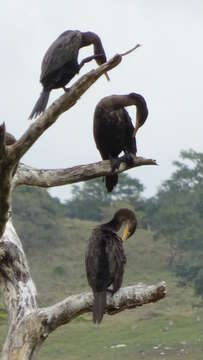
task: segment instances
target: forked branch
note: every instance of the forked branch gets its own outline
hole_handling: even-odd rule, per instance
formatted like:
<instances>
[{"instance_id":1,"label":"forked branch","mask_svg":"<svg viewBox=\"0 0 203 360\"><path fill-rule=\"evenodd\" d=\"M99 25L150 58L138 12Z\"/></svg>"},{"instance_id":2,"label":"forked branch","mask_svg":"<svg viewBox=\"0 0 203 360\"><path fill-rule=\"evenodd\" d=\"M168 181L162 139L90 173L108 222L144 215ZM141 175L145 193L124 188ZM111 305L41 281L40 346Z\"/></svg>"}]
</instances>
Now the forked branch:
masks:
<instances>
[{"instance_id":1,"label":"forked branch","mask_svg":"<svg viewBox=\"0 0 203 360\"><path fill-rule=\"evenodd\" d=\"M49 187L58 186L75 183L88 180L99 177L108 175L112 173L111 165L109 160L103 161L86 165L75 166L70 168L62 169L37 169L27 166L23 164L20 164L14 180L16 186L21 185L25 185L45 187ZM119 169L115 172L120 173L129 169L145 165L157 165L155 160L142 158L143 157L135 157L134 164L128 165L124 162L121 163Z\"/></svg>"},{"instance_id":2,"label":"forked branch","mask_svg":"<svg viewBox=\"0 0 203 360\"><path fill-rule=\"evenodd\" d=\"M6 226L6 230L0 242L0 259L1 279L4 290L5 301L7 305L10 320L8 335L2 353L2 360L12 360L31 359L34 352L43 342L51 332L55 330L56 328L69 322L79 315L92 311L93 301L93 297L92 293L84 293L70 296L64 300L46 308L38 308L36 301L36 290L30 274L26 259L20 240L17 235L10 219ZM112 315L117 313L126 309L131 309L149 303L158 301L166 296L166 287L164 281L158 284L149 286L142 284L121 288L114 296L108 295L106 313Z\"/></svg>"},{"instance_id":3,"label":"forked branch","mask_svg":"<svg viewBox=\"0 0 203 360\"><path fill-rule=\"evenodd\" d=\"M74 105L80 97L98 78L118 65L124 56L135 50L139 45L125 53L116 55L106 63L84 75L71 87L69 92L64 94L49 107L28 129L19 140L9 146L5 146L5 125L0 126L0 278L3 289L5 303L9 314L9 329L2 353L2 360L30 360L36 350L51 332L59 326L64 324L83 313L92 312L93 298L92 293L88 293L70 296L65 300L47 308L38 308L36 298L36 289L31 277L25 254L20 241L12 224L9 201L12 187L19 185L29 185L45 187L57 186L74 183L112 174L110 162L106 161L64 169L39 170L20 164L14 176L17 164L21 158L30 148L33 144L57 119L63 113ZM106 313L112 314L162 299L166 295L165 283L148 286L143 284L120 289L121 290L112 297L108 295ZM131 167L122 161L117 173L121 172L131 168L143 165L156 165L155 160L136 157Z\"/></svg>"},{"instance_id":4,"label":"forked branch","mask_svg":"<svg viewBox=\"0 0 203 360\"><path fill-rule=\"evenodd\" d=\"M145 304L158 301L165 297L166 293L166 285L164 281L155 285L150 285L140 284L132 286L125 287L120 289L114 296L108 295L107 297L107 301L106 314L113 315L126 309L132 309ZM69 322L76 317L84 313L91 312L93 304L93 297L92 293L81 293L83 294L74 295L70 296L63 301L56 304L56 305L42 309L38 312L43 323L47 328L48 332L55 330L56 328Z\"/></svg>"},{"instance_id":5,"label":"forked branch","mask_svg":"<svg viewBox=\"0 0 203 360\"><path fill-rule=\"evenodd\" d=\"M118 65L121 61L123 56L127 55L128 52L123 54L117 54L107 62L103 64L96 69L89 72L81 77L78 81L74 83L69 92L68 92L63 95L57 100L40 116L37 119L11 148L9 153L12 160L16 162L20 160L20 159L40 136L41 134L55 122L60 115L76 104L77 101L85 92L98 78L112 69ZM129 51L130 52L135 50L139 45L137 45Z\"/></svg>"}]
</instances>

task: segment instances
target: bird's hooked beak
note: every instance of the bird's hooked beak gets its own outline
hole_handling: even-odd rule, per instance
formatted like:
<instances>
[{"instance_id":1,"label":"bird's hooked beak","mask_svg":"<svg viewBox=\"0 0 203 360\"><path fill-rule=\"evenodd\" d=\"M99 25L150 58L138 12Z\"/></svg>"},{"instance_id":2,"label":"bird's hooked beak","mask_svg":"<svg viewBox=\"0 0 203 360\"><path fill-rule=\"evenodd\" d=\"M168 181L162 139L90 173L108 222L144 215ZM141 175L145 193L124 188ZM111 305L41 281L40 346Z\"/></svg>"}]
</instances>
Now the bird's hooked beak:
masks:
<instances>
[{"instance_id":1,"label":"bird's hooked beak","mask_svg":"<svg viewBox=\"0 0 203 360\"><path fill-rule=\"evenodd\" d=\"M136 119L136 123L133 133L133 137L135 137L138 130L141 126L141 120L140 122L141 118L141 114L139 110L139 108L137 108Z\"/></svg>"},{"instance_id":2,"label":"bird's hooked beak","mask_svg":"<svg viewBox=\"0 0 203 360\"><path fill-rule=\"evenodd\" d=\"M129 225L128 222L124 229L123 233L122 238L123 241L128 239L128 238L130 235L129 229Z\"/></svg>"},{"instance_id":3,"label":"bird's hooked beak","mask_svg":"<svg viewBox=\"0 0 203 360\"><path fill-rule=\"evenodd\" d=\"M97 63L99 66L103 64L105 62L106 62L106 58L105 57L105 61L102 61L101 60L101 56L102 58L103 54L96 54L95 57L95 59ZM104 74L108 82L109 80L110 82L110 78L108 74L108 73L105 72Z\"/></svg>"},{"instance_id":4,"label":"bird's hooked beak","mask_svg":"<svg viewBox=\"0 0 203 360\"><path fill-rule=\"evenodd\" d=\"M138 130L140 126L138 119L136 119L136 125L133 132L133 137L135 137Z\"/></svg>"},{"instance_id":5,"label":"bird's hooked beak","mask_svg":"<svg viewBox=\"0 0 203 360\"><path fill-rule=\"evenodd\" d=\"M96 59L95 59L97 63L99 66L103 64L99 59L97 59L97 57L101 56L98 54L97 53L96 58ZM104 74L108 82L109 80L110 82L110 78L107 72L104 73Z\"/></svg>"}]
</instances>

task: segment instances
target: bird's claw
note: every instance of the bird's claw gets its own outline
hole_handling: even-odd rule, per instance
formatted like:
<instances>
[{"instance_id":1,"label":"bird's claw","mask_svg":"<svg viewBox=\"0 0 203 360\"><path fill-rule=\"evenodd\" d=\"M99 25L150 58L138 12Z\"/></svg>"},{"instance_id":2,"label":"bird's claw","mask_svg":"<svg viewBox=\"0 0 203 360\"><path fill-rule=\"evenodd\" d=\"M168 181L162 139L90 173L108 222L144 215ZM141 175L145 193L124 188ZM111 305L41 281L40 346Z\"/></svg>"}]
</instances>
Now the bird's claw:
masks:
<instances>
[{"instance_id":1,"label":"bird's claw","mask_svg":"<svg viewBox=\"0 0 203 360\"><path fill-rule=\"evenodd\" d=\"M128 152L127 151L123 157L122 156L122 161L123 161L128 165L133 165L134 163L134 162L136 155L132 153Z\"/></svg>"},{"instance_id":2,"label":"bird's claw","mask_svg":"<svg viewBox=\"0 0 203 360\"><path fill-rule=\"evenodd\" d=\"M114 158L110 157L110 159L112 171L113 172L118 169L119 169L119 167L121 163L121 159L119 158Z\"/></svg>"},{"instance_id":3,"label":"bird's claw","mask_svg":"<svg viewBox=\"0 0 203 360\"><path fill-rule=\"evenodd\" d=\"M64 85L63 89L67 94L70 90L70 88L66 88Z\"/></svg>"}]
</instances>

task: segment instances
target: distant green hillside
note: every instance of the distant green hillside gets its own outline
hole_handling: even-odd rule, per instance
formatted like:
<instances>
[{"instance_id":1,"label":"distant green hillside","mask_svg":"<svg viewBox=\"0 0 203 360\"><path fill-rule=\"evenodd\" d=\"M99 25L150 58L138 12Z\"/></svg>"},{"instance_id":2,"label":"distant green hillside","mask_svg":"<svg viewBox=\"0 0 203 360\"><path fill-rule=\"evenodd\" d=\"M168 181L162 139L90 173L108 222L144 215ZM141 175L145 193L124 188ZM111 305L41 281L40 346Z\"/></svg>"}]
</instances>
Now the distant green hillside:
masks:
<instances>
[{"instance_id":1,"label":"distant green hillside","mask_svg":"<svg viewBox=\"0 0 203 360\"><path fill-rule=\"evenodd\" d=\"M45 247L54 245L57 241L57 239L63 237L62 230L60 224L60 220L64 213L64 208L57 198L52 198L46 190L35 187L18 187L14 192L13 205L14 223L26 249L34 248L38 246Z\"/></svg>"},{"instance_id":2,"label":"distant green hillside","mask_svg":"<svg viewBox=\"0 0 203 360\"><path fill-rule=\"evenodd\" d=\"M192 152L183 153L183 159L193 161L193 167L189 167L180 162L176 163L177 169L169 180L164 183L155 197L147 200L141 197L143 186L138 182L127 179L128 186L125 185L125 175L122 179L116 196L111 196L107 199L103 190L99 190L102 184L101 179L87 183L81 188L76 187L73 198L64 205L54 198L44 189L25 187L16 189L13 204L14 222L25 247L32 274L39 294L38 301L41 306L52 304L70 294L88 290L84 267L84 255L87 242L93 228L96 224L94 217L100 222L112 215L116 208L123 206L129 206L136 209L139 223L139 228L134 236L125 243L125 251L128 258L123 285L145 282L149 284L164 280L168 283L168 295L162 301L113 316L105 316L100 328L95 328L91 322L91 314L82 316L53 333L44 344L38 356L39 360L85 360L89 359L100 360L121 360L126 359L138 360L142 359L151 360L163 359L168 360L182 359L187 360L202 360L203 344L203 312L201 299L193 294L194 275L198 274L199 287L202 287L202 257L201 253L203 228L202 224L203 174L203 154ZM5 313L0 304L0 348L7 330ZM180 276L185 285L181 288L175 275ZM89 207L92 211L84 212Z\"/></svg>"},{"instance_id":3,"label":"distant green hillside","mask_svg":"<svg viewBox=\"0 0 203 360\"><path fill-rule=\"evenodd\" d=\"M13 203L14 221L18 233L22 240L26 250L32 270L32 274L37 283L39 291L39 299L44 304L48 302L51 303L73 291L83 290L88 288L84 269L84 255L87 242L93 228L98 224L92 221L85 221L77 219L70 219L64 216L65 210L65 206L56 199L51 197L45 189L23 187L16 190ZM153 240L151 232L140 229L136 233L125 245L126 254L128 259L124 283L126 284L141 281L158 281L163 279L163 272L166 271L166 257L167 259L166 245L159 244L157 252L157 245ZM68 285L64 290L64 283ZM153 263L151 260L153 254Z\"/></svg>"},{"instance_id":4,"label":"distant green hillside","mask_svg":"<svg viewBox=\"0 0 203 360\"><path fill-rule=\"evenodd\" d=\"M171 360L178 359L184 354L184 359L191 360L202 360L202 340L203 326L201 321L203 310L193 307L199 300L193 296L193 290L188 287L182 288L178 287L175 278L167 271L167 245L162 241L154 242L151 231L139 229L133 237L126 242L125 248L128 261L125 274L124 285L136 283L142 281L150 284L162 280L166 280L168 284L168 294L165 299L155 304L146 305L142 308L124 312L115 316L105 316L103 322L99 328L95 328L92 324L90 314L79 317L70 324L61 328L52 334L42 347L37 358L41 360L85 360L89 359L104 360L142 359L151 360L164 359ZM84 253L87 241L95 222L64 218L63 206L56 199L52 199L45 190L27 188L29 189L18 189L15 196L14 209L14 218L19 233L29 228L29 236L28 240L23 236L26 247L32 275L36 283L39 294L39 305L51 304L72 293L88 290L84 269ZM6 334L6 314L0 309L0 346ZM30 216L26 222L26 213L34 214L35 220ZM55 236L54 223L58 230L58 237ZM48 232L43 236L43 230ZM123 345L120 349L117 345ZM29 208L32 203L32 209Z\"/></svg>"}]
</instances>

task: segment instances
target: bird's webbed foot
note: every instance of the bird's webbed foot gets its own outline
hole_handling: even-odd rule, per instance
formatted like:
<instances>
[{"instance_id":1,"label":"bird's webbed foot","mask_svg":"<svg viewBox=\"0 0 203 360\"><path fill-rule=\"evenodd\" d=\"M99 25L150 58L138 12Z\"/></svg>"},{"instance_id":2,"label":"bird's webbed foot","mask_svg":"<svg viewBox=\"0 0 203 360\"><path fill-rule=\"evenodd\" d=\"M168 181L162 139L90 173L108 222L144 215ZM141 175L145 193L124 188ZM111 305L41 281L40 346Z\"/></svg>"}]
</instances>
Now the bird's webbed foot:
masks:
<instances>
[{"instance_id":1,"label":"bird's webbed foot","mask_svg":"<svg viewBox=\"0 0 203 360\"><path fill-rule=\"evenodd\" d=\"M136 159L136 154L126 151L125 152L125 153L123 157L122 156L122 161L123 161L128 165L133 165L134 163L135 157Z\"/></svg>"},{"instance_id":2,"label":"bird's webbed foot","mask_svg":"<svg viewBox=\"0 0 203 360\"><path fill-rule=\"evenodd\" d=\"M119 169L119 167L122 161L121 158L113 158L110 154L109 159L111 163L111 167L113 172L117 169Z\"/></svg>"},{"instance_id":3,"label":"bird's webbed foot","mask_svg":"<svg viewBox=\"0 0 203 360\"><path fill-rule=\"evenodd\" d=\"M63 89L67 94L70 90L70 88L66 88L64 85Z\"/></svg>"}]
</instances>

